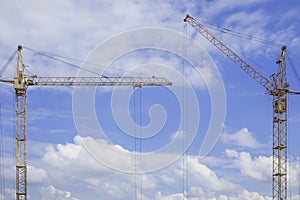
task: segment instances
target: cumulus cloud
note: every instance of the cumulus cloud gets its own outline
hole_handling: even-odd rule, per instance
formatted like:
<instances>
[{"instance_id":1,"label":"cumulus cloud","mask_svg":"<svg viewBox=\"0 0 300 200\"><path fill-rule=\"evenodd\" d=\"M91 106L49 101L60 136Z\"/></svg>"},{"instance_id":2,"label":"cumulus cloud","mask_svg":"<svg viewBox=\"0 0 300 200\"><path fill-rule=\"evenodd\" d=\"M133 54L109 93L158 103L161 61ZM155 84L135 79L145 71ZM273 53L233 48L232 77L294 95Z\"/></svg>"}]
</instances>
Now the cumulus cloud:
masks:
<instances>
[{"instance_id":1,"label":"cumulus cloud","mask_svg":"<svg viewBox=\"0 0 300 200\"><path fill-rule=\"evenodd\" d=\"M214 194L209 194L198 188L199 189L192 188L190 192L192 195L185 196L181 193L176 193L167 195L163 195L160 191L156 195L156 200L188 200L186 199L195 200L269 200L273 199L269 196L263 196L256 192L249 192L248 190L244 189L238 190L238 194L236 195L226 195L222 194L218 195Z\"/></svg>"},{"instance_id":2,"label":"cumulus cloud","mask_svg":"<svg viewBox=\"0 0 300 200\"><path fill-rule=\"evenodd\" d=\"M255 199L260 200L269 200L269 196L264 196L255 191L250 191L242 186L239 182L233 182L226 177L221 171L216 172L215 170L202 163L199 157L190 155L185 157L185 163L181 159L166 168L154 173L140 174L130 174L122 173L108 168L104 166L92 157L81 145L80 141L86 139L76 135L73 143L60 144L48 146L45 150L43 158L39 162L35 162L35 166L30 164L28 177L30 185L29 193L32 199L48 199L50 194L51 199L83 199L89 196L89 199L96 199L100 196L107 199L133 199L135 193L140 194L141 190L140 185L142 183L143 199L157 199L174 200L187 198L193 200L204 200L208 199L223 200L227 199L234 200L242 199L245 200ZM260 156L256 158L252 158L250 153L227 149L225 152L229 160L227 163L231 162L234 168L240 170L242 175L258 181L265 181L269 179L271 167L271 158ZM99 145L106 149L106 155L111 157L110 152L119 149L120 152L125 151L122 147L116 147L112 144L100 142ZM300 171L296 167L297 162L292 163L291 175L294 176ZM184 194L182 191L183 183L183 173L187 173L187 182ZM121 162L125 160L122 155L118 155L117 162ZM157 154L155 160L163 159L164 155ZM47 197L42 196L47 193ZM88 138L90 141L95 139Z\"/></svg>"},{"instance_id":3,"label":"cumulus cloud","mask_svg":"<svg viewBox=\"0 0 300 200\"><path fill-rule=\"evenodd\" d=\"M155 197L156 200L186 200L186 199L183 195L182 193L179 193L167 195L165 196L160 193L162 192L158 192Z\"/></svg>"},{"instance_id":4,"label":"cumulus cloud","mask_svg":"<svg viewBox=\"0 0 300 200\"><path fill-rule=\"evenodd\" d=\"M237 188L237 185L221 177L221 178L217 176L215 172L205 165L200 163L199 158L195 157L188 157L188 164L187 168L189 172L190 173L194 175L190 178L192 182L193 180L195 184L196 185L200 185L199 184L204 188L215 191L223 191L232 190ZM197 181L200 180L202 181Z\"/></svg>"},{"instance_id":5,"label":"cumulus cloud","mask_svg":"<svg viewBox=\"0 0 300 200\"><path fill-rule=\"evenodd\" d=\"M31 167L31 174L34 178L40 175L41 179L35 178L34 180L44 186L44 190L49 190L53 195L82 198L88 193L91 200L95 198L100 194L108 199L130 199L136 190L140 190L140 183L142 183L145 199L163 198L168 199L183 197L181 193L171 195L172 189L179 190L178 186L182 184L182 172L185 168L181 160L160 171L148 174L128 174L119 172L104 166L92 157L81 145L80 141L86 139L94 142L99 146L103 146L98 150L103 151L105 150L106 156L113 158L119 163L126 162L127 158L120 152L125 151L122 147L102 142L98 142L91 138L82 138L79 136L75 136L74 143L59 144L55 146L51 145L47 147L39 167ZM213 170L201 163L197 156L188 156L186 169L188 169L189 183L188 193L195 197L201 193L208 193L213 196L216 193L231 191L238 188L237 185L216 174ZM156 160L164 159L164 155L157 154L155 158L152 162ZM55 189L57 185L61 185L63 189ZM154 191L160 191L156 195ZM130 165L134 166L134 161ZM47 185L50 181L52 185ZM164 193L169 195L161 195Z\"/></svg>"},{"instance_id":6,"label":"cumulus cloud","mask_svg":"<svg viewBox=\"0 0 300 200\"><path fill-rule=\"evenodd\" d=\"M223 142L227 144L239 146L243 147L254 148L258 148L262 146L263 145L258 142L253 135L252 131L251 133L247 128L242 128L242 129L236 132L231 134L225 133L222 134L221 138Z\"/></svg>"},{"instance_id":7,"label":"cumulus cloud","mask_svg":"<svg viewBox=\"0 0 300 200\"><path fill-rule=\"evenodd\" d=\"M300 40L296 37L293 27L284 33L276 34L274 30L270 34L264 27L273 19L268 17L268 13L263 11L229 13L236 9L247 8L262 2L258 0L252 1L210 1L177 3L173 1L127 1L115 3L110 1L93 2L73 1L54 2L50 0L36 3L13 1L4 1L1 6L0 21L2 29L0 36L3 40L0 49L0 63L4 63L8 56L6 52L14 49L18 43L68 56L82 60L96 44L114 35L126 30L148 26L155 26L171 28L182 32L182 22L185 12L199 13L208 18L229 19L223 22L233 25L242 19L252 26L242 31L248 34L258 33L258 28L265 29L259 32L264 37L271 34L270 39L293 41L293 46L298 46ZM141 179L145 188L145 199L182 199L184 195L180 193L183 167L180 161L158 173L146 174L136 177L131 174L123 174L110 169L95 160L80 144L82 138L74 137L74 143L60 144L52 144L38 154L33 164L29 166L28 171L31 199L85 199L89 196L93 199L121 199L133 199L135 190L135 178ZM230 181L223 177L213 169L202 163L195 157L189 157L187 163L189 170L191 187L188 191L193 197L188 199L254 199L250 197L258 199L266 198L257 193L237 188L237 184ZM243 174L253 179L265 181L267 176L264 170L270 168L270 158L261 156L253 158L250 153L227 150L227 156ZM102 140L97 141L90 138L83 138L99 150L97 153L105 156L117 165L122 165L128 168L133 168L135 157L127 157L126 150L122 146L112 145ZM36 59L31 55L27 54L23 57L30 66L25 69L40 75L76 75L77 69L72 68L56 67L46 59ZM225 134L223 142L250 148L257 148L261 145L249 130L243 129L233 134ZM207 80L198 80L199 75L192 70L187 72L193 86L202 87L206 84L214 84L215 78L207 62L202 62L198 70ZM146 61L157 63L166 63L172 66L180 66L181 62L177 59L167 59L163 57L141 58L139 63L135 56L130 60L124 60L129 65L142 64ZM250 53L257 53L257 44L249 46L230 40L237 48L241 48ZM28 120L39 120L42 116L53 117L58 117L57 112L46 115L44 109ZM160 155L153 160L149 160L147 164L155 163L159 160L164 160L167 155ZM15 67L9 67L4 76L12 76L15 72ZM291 170L291 177L296 177L299 170ZM11 190L7 193L13 200L15 191ZM62 113L61 118L68 117L69 113ZM48 196L42 197L36 191L42 192ZM259 167L263 170L256 172L254 166ZM119 44L115 44L111 50L116 50ZM9 172L13 170L15 166L9 166ZM226 192L239 193L236 195L230 195ZM132 38L132 40L143 40L143 38ZM292 17L299 13L295 7L295 13ZM43 185L42 190L35 185ZM198 58L199 54L189 55ZM199 33L195 38L200 39ZM195 14L196 19L201 17ZM154 196L156 191L160 191ZM197 195L206 197L196 197Z\"/></svg>"},{"instance_id":8,"label":"cumulus cloud","mask_svg":"<svg viewBox=\"0 0 300 200\"><path fill-rule=\"evenodd\" d=\"M29 183L33 183L38 184L44 183L47 178L48 178L45 170L44 169L33 167L35 166L28 165L28 177Z\"/></svg>"},{"instance_id":9,"label":"cumulus cloud","mask_svg":"<svg viewBox=\"0 0 300 200\"><path fill-rule=\"evenodd\" d=\"M256 158L252 158L250 153L246 152L238 152L234 150L228 149L225 150L226 154L229 158L233 160L233 164L241 171L241 173L253 179L255 179L261 181L266 181L270 180L271 173L272 169L272 157L270 157L260 156Z\"/></svg>"},{"instance_id":10,"label":"cumulus cloud","mask_svg":"<svg viewBox=\"0 0 300 200\"><path fill-rule=\"evenodd\" d=\"M292 161L291 159L288 163L288 187L292 189L299 189L299 185L300 171L300 165L299 158L297 158L297 160Z\"/></svg>"},{"instance_id":11,"label":"cumulus cloud","mask_svg":"<svg viewBox=\"0 0 300 200\"><path fill-rule=\"evenodd\" d=\"M239 152L235 150L231 149L226 149L225 153L231 162L232 166L233 164L233 168L239 169L242 174L249 178L257 181L266 182L270 182L272 175L272 156L268 156L270 157L259 155L261 156L254 157L248 152ZM300 173L299 164L297 160L290 160L288 163L288 175L287 177L288 187L291 191L295 192L298 188L298 177ZM259 193L255 192L249 193L245 190L238 194L245 197L245 199L251 198L251 195L257 196L257 199L269 199L259 195Z\"/></svg>"},{"instance_id":12,"label":"cumulus cloud","mask_svg":"<svg viewBox=\"0 0 300 200\"><path fill-rule=\"evenodd\" d=\"M244 189L240 191L239 190L238 198L236 199L243 200L270 200L273 198L266 196L260 195L259 193L255 192L249 192L248 190Z\"/></svg>"},{"instance_id":13,"label":"cumulus cloud","mask_svg":"<svg viewBox=\"0 0 300 200\"><path fill-rule=\"evenodd\" d=\"M39 199L44 200L54 199L59 200L79 200L79 199L72 197L72 195L70 191L66 191L55 188L53 185L49 185L48 187L44 187L40 189L41 191L41 197L40 195ZM31 198L34 199L36 198Z\"/></svg>"}]
</instances>

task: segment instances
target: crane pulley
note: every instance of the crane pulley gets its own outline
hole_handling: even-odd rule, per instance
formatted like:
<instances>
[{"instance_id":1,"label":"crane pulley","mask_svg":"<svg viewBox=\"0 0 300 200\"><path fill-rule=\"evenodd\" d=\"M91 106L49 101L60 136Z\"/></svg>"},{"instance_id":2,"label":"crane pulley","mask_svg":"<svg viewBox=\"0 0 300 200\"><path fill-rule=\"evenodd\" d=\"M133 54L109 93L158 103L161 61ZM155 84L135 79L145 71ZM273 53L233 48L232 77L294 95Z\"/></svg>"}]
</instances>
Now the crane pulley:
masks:
<instances>
[{"instance_id":1,"label":"crane pulley","mask_svg":"<svg viewBox=\"0 0 300 200\"><path fill-rule=\"evenodd\" d=\"M272 149L273 153L272 174L272 196L273 200L287 200L287 137L288 133L287 126L287 97L289 93L294 94L300 94L300 92L289 90L289 85L287 80L285 59L286 53L286 46L281 47L281 55L279 59L276 63L278 64L278 69L276 73L272 74L270 79L266 78L263 74L258 71L213 34L204 26L192 17L187 14L183 21L188 23L199 33L203 36L245 72L265 88L270 95L273 96L273 147Z\"/></svg>"}]
</instances>

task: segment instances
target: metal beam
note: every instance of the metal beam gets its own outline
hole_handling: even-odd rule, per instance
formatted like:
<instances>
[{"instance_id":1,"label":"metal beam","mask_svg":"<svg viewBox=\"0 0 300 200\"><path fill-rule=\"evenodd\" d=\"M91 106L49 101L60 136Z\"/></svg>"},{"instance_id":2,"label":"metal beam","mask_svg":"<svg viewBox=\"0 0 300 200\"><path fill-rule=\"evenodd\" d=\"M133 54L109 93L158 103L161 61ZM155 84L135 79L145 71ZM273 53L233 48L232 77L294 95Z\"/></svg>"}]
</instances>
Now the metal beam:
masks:
<instances>
[{"instance_id":1,"label":"metal beam","mask_svg":"<svg viewBox=\"0 0 300 200\"><path fill-rule=\"evenodd\" d=\"M26 76L24 72L25 66L22 60L22 46L18 46L18 57L16 71L16 77L12 80L0 79L0 82L10 83L14 85L16 100L16 106L15 110L16 114L16 200L27 200L27 162L26 139L27 135L26 124L26 91L29 86L131 86L135 87L150 86L169 86L173 83L164 78L152 76L153 77L108 77L104 76L94 77L48 77Z\"/></svg>"},{"instance_id":2,"label":"metal beam","mask_svg":"<svg viewBox=\"0 0 300 200\"><path fill-rule=\"evenodd\" d=\"M152 77L33 77L26 80L26 85L30 86L34 85L39 86L140 86L138 87L147 86L168 86L173 84L165 78L157 77L152 76L154 77Z\"/></svg>"},{"instance_id":3,"label":"metal beam","mask_svg":"<svg viewBox=\"0 0 300 200\"><path fill-rule=\"evenodd\" d=\"M224 54L233 62L237 65L245 72L251 77L264 87L269 93L273 90L274 86L269 80L268 78L267 78L259 72L247 62L237 54L223 42L219 39L213 34L204 26L192 17L190 15L186 15L184 21L188 23L198 32L203 36L217 48Z\"/></svg>"}]
</instances>

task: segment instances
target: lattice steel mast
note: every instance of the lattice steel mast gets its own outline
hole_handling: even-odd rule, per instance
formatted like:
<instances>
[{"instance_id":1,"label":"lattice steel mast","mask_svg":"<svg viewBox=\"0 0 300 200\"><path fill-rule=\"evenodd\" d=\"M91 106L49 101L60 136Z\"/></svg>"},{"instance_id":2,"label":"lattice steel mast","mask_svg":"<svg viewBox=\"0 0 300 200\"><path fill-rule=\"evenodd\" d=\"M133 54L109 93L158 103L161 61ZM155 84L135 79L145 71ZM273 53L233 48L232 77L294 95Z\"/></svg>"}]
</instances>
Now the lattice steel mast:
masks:
<instances>
[{"instance_id":1,"label":"lattice steel mast","mask_svg":"<svg viewBox=\"0 0 300 200\"><path fill-rule=\"evenodd\" d=\"M289 93L296 94L300 94L300 92L293 91L288 89L289 86L287 81L285 57L286 55L286 46L281 47L281 55L277 62L278 66L278 71L271 76L271 80L267 78L259 72L231 49L213 34L204 26L194 19L193 17L186 15L184 21L190 24L198 32L202 35L245 72L266 89L269 94L273 96L273 153L272 176L272 194L273 200L287 200L287 137L288 133L287 126L287 97Z\"/></svg>"},{"instance_id":2,"label":"lattice steel mast","mask_svg":"<svg viewBox=\"0 0 300 200\"><path fill-rule=\"evenodd\" d=\"M287 137L288 133L287 126L287 107L288 85L286 71L285 54L286 56L286 49L285 45L282 49L282 53L280 58L277 62L279 66L278 67L278 72L272 75L271 77L276 88L271 94L273 97L273 147L272 170L273 174L272 179L272 195L274 200L287 200Z\"/></svg>"},{"instance_id":3,"label":"lattice steel mast","mask_svg":"<svg viewBox=\"0 0 300 200\"><path fill-rule=\"evenodd\" d=\"M136 87L149 86L168 86L173 84L165 78L157 77L109 77L105 76L93 77L47 77L27 76L24 71L25 70L25 66L22 60L22 46L18 46L18 57L16 71L16 77L12 80L6 80L0 79L0 82L11 83L14 85L16 100L16 171L16 200L27 200L27 170L26 139L27 132L26 127L26 91L28 86L132 86Z\"/></svg>"},{"instance_id":4,"label":"lattice steel mast","mask_svg":"<svg viewBox=\"0 0 300 200\"><path fill-rule=\"evenodd\" d=\"M18 54L17 67L16 76L14 79L15 96L16 104L16 143L16 199L25 200L27 199L27 170L26 141L26 137L27 133L26 126L26 91L27 87L25 83L25 78L24 69L25 67L22 61L22 55L21 53L22 47L18 45Z\"/></svg>"}]
</instances>

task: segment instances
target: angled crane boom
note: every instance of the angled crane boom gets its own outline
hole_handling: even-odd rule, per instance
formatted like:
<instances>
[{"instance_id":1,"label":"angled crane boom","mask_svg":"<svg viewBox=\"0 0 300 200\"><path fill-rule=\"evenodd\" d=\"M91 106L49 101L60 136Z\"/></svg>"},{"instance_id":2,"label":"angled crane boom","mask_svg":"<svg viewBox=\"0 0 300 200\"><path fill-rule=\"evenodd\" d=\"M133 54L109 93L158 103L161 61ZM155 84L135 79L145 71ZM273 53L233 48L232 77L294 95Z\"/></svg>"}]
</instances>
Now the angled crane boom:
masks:
<instances>
[{"instance_id":1,"label":"angled crane boom","mask_svg":"<svg viewBox=\"0 0 300 200\"><path fill-rule=\"evenodd\" d=\"M16 147L16 200L27 200L27 138L27 124L26 119L27 115L26 110L26 91L29 86L131 86L135 87L150 86L169 86L173 84L165 78L155 77L108 77L104 76L94 77L48 77L26 76L24 72L25 66L22 60L22 46L18 46L18 59L17 64L16 77L12 80L6 80L0 79L0 82L9 83L14 85L16 100Z\"/></svg>"},{"instance_id":2,"label":"angled crane boom","mask_svg":"<svg viewBox=\"0 0 300 200\"><path fill-rule=\"evenodd\" d=\"M270 79L268 79L237 54L213 34L204 26L192 17L186 14L184 21L190 24L198 32L216 47L246 73L266 89L269 94L273 96L273 100L272 104L273 108L273 139L272 174L272 196L273 200L287 200L287 137L288 133L287 126L287 97L289 93L294 94L300 94L298 91L293 91L288 89L289 85L287 80L285 59L286 53L286 46L283 46L280 58L276 63L278 64L278 69L276 73L272 74Z\"/></svg>"},{"instance_id":3,"label":"angled crane boom","mask_svg":"<svg viewBox=\"0 0 300 200\"><path fill-rule=\"evenodd\" d=\"M273 87L274 87L270 81L263 75L254 68L247 62L232 50L223 42L210 32L206 27L199 23L199 22L189 15L186 15L184 22L188 23L203 36L214 45L224 54L236 64L244 71L255 80L264 87L265 87L268 92L272 91Z\"/></svg>"}]
</instances>

